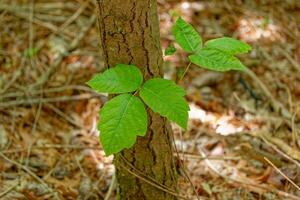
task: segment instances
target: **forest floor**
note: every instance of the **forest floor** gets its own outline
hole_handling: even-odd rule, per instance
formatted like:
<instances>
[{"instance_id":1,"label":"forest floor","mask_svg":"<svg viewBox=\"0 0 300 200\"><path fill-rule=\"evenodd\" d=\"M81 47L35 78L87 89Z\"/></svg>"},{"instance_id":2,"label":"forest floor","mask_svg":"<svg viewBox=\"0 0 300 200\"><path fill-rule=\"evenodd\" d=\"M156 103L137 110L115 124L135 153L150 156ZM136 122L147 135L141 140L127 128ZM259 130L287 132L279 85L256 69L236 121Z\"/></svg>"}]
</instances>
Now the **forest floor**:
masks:
<instances>
[{"instance_id":1,"label":"forest floor","mask_svg":"<svg viewBox=\"0 0 300 200\"><path fill-rule=\"evenodd\" d=\"M182 177L179 183L180 193L190 199L216 199L220 200L261 199L271 200L278 199L300 199L300 4L299 0L232 0L222 1L218 0L196 1L158 0L161 24L161 42L164 49L173 42L171 27L176 16L182 16L196 28L205 40L223 36L234 37L248 42L253 48L250 54L239 57L250 70L243 72L234 71L223 73L212 72L192 66L182 81L177 82L187 90L186 97L190 105L189 128L185 133L173 124L177 154L182 161L181 169ZM94 1L90 0L45 1L41 0L0 0L0 199L6 200L19 199L115 199L116 195L112 157L106 157L98 141L97 121L99 108L105 103L107 97L93 92L84 84L95 73L103 70L103 63L98 49L99 44ZM165 77L177 80L188 63L183 52L179 50L174 55L165 57Z\"/></svg>"}]
</instances>

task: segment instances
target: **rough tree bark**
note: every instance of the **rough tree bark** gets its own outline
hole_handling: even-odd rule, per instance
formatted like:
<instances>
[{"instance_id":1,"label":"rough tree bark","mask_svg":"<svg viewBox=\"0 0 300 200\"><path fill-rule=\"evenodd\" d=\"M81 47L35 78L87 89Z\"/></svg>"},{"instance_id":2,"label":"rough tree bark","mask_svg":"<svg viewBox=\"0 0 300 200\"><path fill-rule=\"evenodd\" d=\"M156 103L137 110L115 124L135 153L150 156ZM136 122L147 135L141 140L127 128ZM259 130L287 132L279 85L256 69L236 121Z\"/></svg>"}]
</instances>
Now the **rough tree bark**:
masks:
<instances>
[{"instance_id":1,"label":"rough tree bark","mask_svg":"<svg viewBox=\"0 0 300 200\"><path fill-rule=\"evenodd\" d=\"M98 0L99 12L99 25L101 40L101 44L105 61L107 67L112 67L118 64L132 64L138 66L143 73L145 80L155 77L162 77L162 55L160 43L159 26L157 11L157 4L156 0ZM135 146L128 150L125 150L115 156L114 162L116 169L116 175L118 183L118 195L120 200L171 200L176 199L176 197L148 183L144 179L153 182L153 180L159 184L165 186L170 190L177 191L177 180L172 148L171 135L172 134L168 122L163 118L148 109L149 124L147 133L145 137L139 137Z\"/></svg>"}]
</instances>

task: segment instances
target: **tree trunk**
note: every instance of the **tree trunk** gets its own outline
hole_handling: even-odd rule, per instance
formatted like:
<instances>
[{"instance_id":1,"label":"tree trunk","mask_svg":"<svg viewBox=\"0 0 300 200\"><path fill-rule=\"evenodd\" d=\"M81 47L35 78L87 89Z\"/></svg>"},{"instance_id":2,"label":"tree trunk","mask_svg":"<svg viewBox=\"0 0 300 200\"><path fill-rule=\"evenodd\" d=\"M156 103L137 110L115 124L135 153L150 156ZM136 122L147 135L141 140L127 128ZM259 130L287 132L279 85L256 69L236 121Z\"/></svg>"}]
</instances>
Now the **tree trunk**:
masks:
<instances>
[{"instance_id":1,"label":"tree trunk","mask_svg":"<svg viewBox=\"0 0 300 200\"><path fill-rule=\"evenodd\" d=\"M143 73L145 80L155 77L162 77L162 55L160 43L159 26L157 11L157 4L156 0L98 0L99 12L99 26L101 38L101 43L104 57L107 67L112 67L118 64L132 64L140 68ZM170 191L177 192L177 178L173 155L171 138L172 134L169 124L166 120L148 109L149 124L147 133L145 137L138 137L137 142L131 149L123 151L115 156L114 161L116 169L116 176L118 184L118 197L122 200L172 200L177 198L169 193Z\"/></svg>"}]
</instances>

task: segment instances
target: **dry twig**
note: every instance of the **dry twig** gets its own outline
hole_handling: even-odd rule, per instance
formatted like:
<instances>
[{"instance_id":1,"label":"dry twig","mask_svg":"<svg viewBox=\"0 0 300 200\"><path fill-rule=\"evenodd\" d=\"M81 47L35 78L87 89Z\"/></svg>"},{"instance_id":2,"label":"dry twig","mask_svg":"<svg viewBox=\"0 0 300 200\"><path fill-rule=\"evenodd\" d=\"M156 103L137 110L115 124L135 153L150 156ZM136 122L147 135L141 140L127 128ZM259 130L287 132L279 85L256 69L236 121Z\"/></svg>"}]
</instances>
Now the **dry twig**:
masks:
<instances>
[{"instance_id":1,"label":"dry twig","mask_svg":"<svg viewBox=\"0 0 300 200\"><path fill-rule=\"evenodd\" d=\"M34 173L26 167L13 160L12 160L7 157L2 153L0 151L0 156L5 160L13 164L21 169L30 175L45 187L45 189L46 189L53 195L56 200L60 200L60 198L57 193L58 192L55 192L52 188L48 186L46 182L40 178Z\"/></svg>"}]
</instances>

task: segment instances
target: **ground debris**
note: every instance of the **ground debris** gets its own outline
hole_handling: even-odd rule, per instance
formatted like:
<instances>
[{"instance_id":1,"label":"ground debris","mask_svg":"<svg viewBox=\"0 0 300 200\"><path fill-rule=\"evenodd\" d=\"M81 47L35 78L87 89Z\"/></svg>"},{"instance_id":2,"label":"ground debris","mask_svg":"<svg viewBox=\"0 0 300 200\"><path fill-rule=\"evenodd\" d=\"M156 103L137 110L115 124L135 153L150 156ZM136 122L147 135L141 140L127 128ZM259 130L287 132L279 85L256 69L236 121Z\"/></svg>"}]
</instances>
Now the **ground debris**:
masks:
<instances>
[{"instance_id":1,"label":"ground debris","mask_svg":"<svg viewBox=\"0 0 300 200\"><path fill-rule=\"evenodd\" d=\"M204 40L224 36L231 36L245 41L253 46L252 52L240 58L250 69L252 73L233 72L221 74L194 67L190 68L185 77L179 84L186 88L191 110L188 130L185 134L174 124L175 141L181 165L180 192L197 200L195 192L204 199L236 200L243 199L262 199L266 200L287 199L300 199L300 192L292 184L300 185L300 82L299 73L300 51L298 38L299 34L300 5L298 0L279 1L266 0L262 1L222 1L214 0L198 1L158 0L159 5L162 45L164 49L172 43L171 28L176 16L180 15L193 24ZM112 157L106 157L99 143L97 127L99 109L105 102L107 97L93 92L84 84L93 74L103 69L103 60L98 50L98 37L93 1L48 1L36 0L33 7L30 0L18 1L2 0L0 7L0 170L0 199L6 200L19 199L104 199L109 189L114 172ZM174 55L165 57L165 65L166 77L179 80L179 76L188 64L183 58L184 53L179 49ZM116 190L110 194L111 199L116 199ZM278 168L285 176L279 173Z\"/></svg>"}]
</instances>

